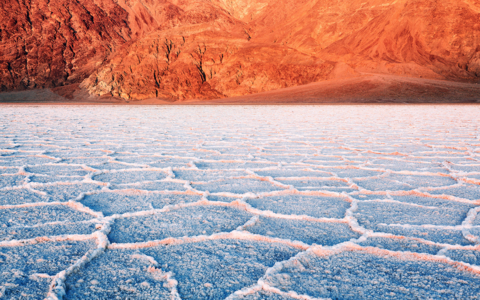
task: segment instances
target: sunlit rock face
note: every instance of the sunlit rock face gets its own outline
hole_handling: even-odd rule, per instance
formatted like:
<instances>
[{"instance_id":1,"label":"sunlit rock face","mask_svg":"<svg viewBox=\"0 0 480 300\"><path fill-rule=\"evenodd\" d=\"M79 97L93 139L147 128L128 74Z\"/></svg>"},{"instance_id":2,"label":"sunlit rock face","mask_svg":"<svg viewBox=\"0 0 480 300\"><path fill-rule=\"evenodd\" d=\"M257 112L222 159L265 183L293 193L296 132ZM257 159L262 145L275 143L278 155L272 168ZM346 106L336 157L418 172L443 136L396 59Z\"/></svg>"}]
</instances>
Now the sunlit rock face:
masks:
<instances>
[{"instance_id":1,"label":"sunlit rock face","mask_svg":"<svg viewBox=\"0 0 480 300\"><path fill-rule=\"evenodd\" d=\"M122 0L82 1L56 0L52 2L10 2L0 13L0 90L5 91L77 84L92 95L136 99L159 98L173 100L196 99L211 99L251 94L331 79L357 76L361 73L380 73L414 77L470 81L479 81L480 74L480 2L476 0L445 1L421 0L368 0L343 2L333 1L258 0L250 1L205 0L185 1Z\"/></svg>"},{"instance_id":2,"label":"sunlit rock face","mask_svg":"<svg viewBox=\"0 0 480 300\"><path fill-rule=\"evenodd\" d=\"M99 1L81 0L83 1L55 0L51 1L8 1L2 4L0 12L0 91L52 87L68 84L79 83L88 76L96 69L120 46L131 39L131 30L127 23L128 13L112 0Z\"/></svg>"}]
</instances>

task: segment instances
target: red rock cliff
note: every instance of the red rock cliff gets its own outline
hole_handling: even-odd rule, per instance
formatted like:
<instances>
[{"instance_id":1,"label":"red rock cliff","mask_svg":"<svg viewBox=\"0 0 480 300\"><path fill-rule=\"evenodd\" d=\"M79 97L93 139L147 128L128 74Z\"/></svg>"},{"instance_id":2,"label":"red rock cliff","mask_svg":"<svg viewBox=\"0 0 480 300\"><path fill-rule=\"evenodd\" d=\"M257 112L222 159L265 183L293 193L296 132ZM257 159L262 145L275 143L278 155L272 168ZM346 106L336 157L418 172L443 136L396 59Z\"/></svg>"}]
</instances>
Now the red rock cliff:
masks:
<instances>
[{"instance_id":1,"label":"red rock cliff","mask_svg":"<svg viewBox=\"0 0 480 300\"><path fill-rule=\"evenodd\" d=\"M131 39L131 30L127 22L128 13L112 0L93 1L89 0L70 1L66 0L37 1L25 0L2 1L0 9L0 91L33 88L51 87L80 82L90 75L114 52L122 45Z\"/></svg>"},{"instance_id":2,"label":"red rock cliff","mask_svg":"<svg viewBox=\"0 0 480 300\"><path fill-rule=\"evenodd\" d=\"M328 79L355 76L360 72L366 72L461 81L480 81L480 0L353 0L348 2L333 0L108 0L56 0L48 1L16 0L2 4L0 11L0 89L4 91L58 86L76 83L91 94L134 99L160 98L173 100L194 99L210 99L244 95L300 85Z\"/></svg>"}]
</instances>

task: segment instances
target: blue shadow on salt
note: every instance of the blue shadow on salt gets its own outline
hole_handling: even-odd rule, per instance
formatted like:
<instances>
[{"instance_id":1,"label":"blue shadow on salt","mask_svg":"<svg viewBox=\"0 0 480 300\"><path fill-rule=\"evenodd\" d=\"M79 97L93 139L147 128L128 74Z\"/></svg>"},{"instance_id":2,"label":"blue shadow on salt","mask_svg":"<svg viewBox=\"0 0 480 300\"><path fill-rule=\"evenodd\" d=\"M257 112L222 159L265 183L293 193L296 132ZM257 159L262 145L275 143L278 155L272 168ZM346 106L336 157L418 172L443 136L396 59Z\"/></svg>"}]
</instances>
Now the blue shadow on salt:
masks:
<instances>
[{"instance_id":1,"label":"blue shadow on salt","mask_svg":"<svg viewBox=\"0 0 480 300\"><path fill-rule=\"evenodd\" d=\"M296 169L291 168L287 169L267 170L261 171L257 171L254 173L260 176L267 176L275 178L276 177L328 177L332 177L331 173L320 171L316 171L304 170L304 168L300 169L300 168Z\"/></svg>"},{"instance_id":2,"label":"blue shadow on salt","mask_svg":"<svg viewBox=\"0 0 480 300\"><path fill-rule=\"evenodd\" d=\"M359 169L353 168L329 168L321 170L326 171L336 174L338 177L343 178L351 178L349 179L357 178L361 178L378 176L383 174L383 172L376 171L372 170Z\"/></svg>"},{"instance_id":3,"label":"blue shadow on salt","mask_svg":"<svg viewBox=\"0 0 480 300\"><path fill-rule=\"evenodd\" d=\"M54 165L44 165L28 166L24 171L38 175L62 176L67 176L82 177L88 174L88 172L78 166Z\"/></svg>"},{"instance_id":4,"label":"blue shadow on salt","mask_svg":"<svg viewBox=\"0 0 480 300\"><path fill-rule=\"evenodd\" d=\"M282 188L274 185L266 181L262 181L253 179L236 179L232 180L229 180L212 182L204 184L192 184L193 188L199 191L207 191L213 193L225 192L238 194L255 193L261 193L281 190L285 190Z\"/></svg>"},{"instance_id":5,"label":"blue shadow on salt","mask_svg":"<svg viewBox=\"0 0 480 300\"><path fill-rule=\"evenodd\" d=\"M454 245L470 245L473 243L466 239L463 234L461 229L452 229L425 227L392 226L384 225L377 225L374 230L376 231L393 234L393 235L404 236L419 238L434 242L443 243Z\"/></svg>"},{"instance_id":6,"label":"blue shadow on salt","mask_svg":"<svg viewBox=\"0 0 480 300\"><path fill-rule=\"evenodd\" d=\"M298 258L286 262L280 270L267 276L266 283L283 291L294 291L300 294L318 298L344 299L476 299L478 295L478 287L480 283L480 277L476 274L457 269L452 265L440 262L412 258L399 259L393 256L353 251L345 251L337 254L317 256L313 253L309 253Z\"/></svg>"},{"instance_id":7,"label":"blue shadow on salt","mask_svg":"<svg viewBox=\"0 0 480 300\"><path fill-rule=\"evenodd\" d=\"M244 229L255 234L284 239L289 240L300 241L306 244L314 244L327 246L331 246L351 240L360 237L360 235L352 231L348 225L344 223L328 222L320 222L274 218L260 216L258 221L252 226L248 226Z\"/></svg>"},{"instance_id":8,"label":"blue shadow on salt","mask_svg":"<svg viewBox=\"0 0 480 300\"><path fill-rule=\"evenodd\" d=\"M109 170L107 171L116 170L126 170L134 168L140 168L140 166L130 165L122 164L114 161L110 161L105 163L96 165L91 165L89 166L97 170Z\"/></svg>"},{"instance_id":9,"label":"blue shadow on salt","mask_svg":"<svg viewBox=\"0 0 480 300\"><path fill-rule=\"evenodd\" d=\"M248 199L247 202L253 207L258 209L271 211L275 213L289 215L305 215L317 218L335 218L340 219L344 217L346 210L350 208L350 203L345 198L337 197L309 196L299 195L280 195L282 196L262 197L263 198Z\"/></svg>"},{"instance_id":10,"label":"blue shadow on salt","mask_svg":"<svg viewBox=\"0 0 480 300\"><path fill-rule=\"evenodd\" d=\"M69 275L66 282L66 299L171 299L172 295L172 290L175 286L161 269L156 268L156 263L152 258L138 252L129 250L109 250L100 256L95 258L77 271Z\"/></svg>"},{"instance_id":11,"label":"blue shadow on salt","mask_svg":"<svg viewBox=\"0 0 480 300\"><path fill-rule=\"evenodd\" d=\"M80 183L60 183L58 184L50 185L46 185L42 187L35 187L35 190L46 193L46 194L52 201L56 201L61 202L77 199L81 194L86 193L90 193L97 192L104 187L99 185L94 184Z\"/></svg>"},{"instance_id":12,"label":"blue shadow on salt","mask_svg":"<svg viewBox=\"0 0 480 300\"><path fill-rule=\"evenodd\" d=\"M90 250L95 248L96 244L94 240L87 241L46 242L30 245L25 245L14 247L0 246L0 256L2 259L0 266L0 281L5 288L2 292L2 298L7 299L45 299L52 279L41 275L53 276L75 263Z\"/></svg>"},{"instance_id":13,"label":"blue shadow on salt","mask_svg":"<svg viewBox=\"0 0 480 300\"><path fill-rule=\"evenodd\" d=\"M233 163L213 162L195 162L195 165L200 169L219 169L223 170L236 169L262 169L274 167L276 167L279 165L276 163L265 163L245 162Z\"/></svg>"},{"instance_id":14,"label":"blue shadow on salt","mask_svg":"<svg viewBox=\"0 0 480 300\"><path fill-rule=\"evenodd\" d=\"M30 182L41 183L46 183L65 182L75 182L82 181L84 177L76 176L58 176L38 175L34 175L30 177L29 178Z\"/></svg>"},{"instance_id":15,"label":"blue shadow on salt","mask_svg":"<svg viewBox=\"0 0 480 300\"><path fill-rule=\"evenodd\" d=\"M106 193L100 193L86 196L80 201L86 206L87 206L93 210L102 212L106 216L117 214L121 214L138 211L145 211L164 208L165 206L189 203L201 200L201 196L194 195L174 194L176 193L166 194L159 194L153 193L149 194L145 193L132 194L119 192L110 192Z\"/></svg>"},{"instance_id":16,"label":"blue shadow on salt","mask_svg":"<svg viewBox=\"0 0 480 300\"><path fill-rule=\"evenodd\" d=\"M99 181L109 183L116 185L121 184L128 184L146 181L155 181L164 179L168 176L165 172L157 171L126 171L124 172L120 171L118 172L106 173L94 176L93 179Z\"/></svg>"},{"instance_id":17,"label":"blue shadow on salt","mask_svg":"<svg viewBox=\"0 0 480 300\"><path fill-rule=\"evenodd\" d=\"M290 180L287 178L282 179L277 181L285 185L291 185L296 189L302 191L312 191L325 190L323 191L350 192L355 191L355 189L351 189L347 183L343 181L333 180L313 180L309 179L301 180Z\"/></svg>"},{"instance_id":18,"label":"blue shadow on salt","mask_svg":"<svg viewBox=\"0 0 480 300\"><path fill-rule=\"evenodd\" d=\"M240 197L232 197L216 195L208 195L207 198L210 201L219 202L223 202L230 203L238 200L242 198Z\"/></svg>"},{"instance_id":19,"label":"blue shadow on salt","mask_svg":"<svg viewBox=\"0 0 480 300\"><path fill-rule=\"evenodd\" d=\"M273 293L269 291L262 291L264 290L253 293L249 293L246 295L236 295L232 296L232 300L262 300L266 299L271 300L294 300L299 298L292 297L287 295L282 295Z\"/></svg>"},{"instance_id":20,"label":"blue shadow on salt","mask_svg":"<svg viewBox=\"0 0 480 300\"><path fill-rule=\"evenodd\" d=\"M84 158L80 157L76 158L74 157L70 157L72 158L66 158L61 161L63 163L71 164L75 164L88 165L86 166L92 165L96 165L105 163L109 161L109 157L94 157Z\"/></svg>"},{"instance_id":21,"label":"blue shadow on salt","mask_svg":"<svg viewBox=\"0 0 480 300\"><path fill-rule=\"evenodd\" d=\"M364 226L369 229L374 229L377 224L388 224L433 225L461 225L470 209L469 205L461 206L461 205L453 207L449 206L444 207L428 206L419 206L385 201L373 202L358 201L358 210L354 212L354 216L356 217L360 225Z\"/></svg>"},{"instance_id":22,"label":"blue shadow on salt","mask_svg":"<svg viewBox=\"0 0 480 300\"><path fill-rule=\"evenodd\" d=\"M94 218L92 215L78 211L70 207L63 205L49 205L47 206L24 207L4 209L0 209L0 227L29 226L33 226L50 222L75 222L88 220Z\"/></svg>"},{"instance_id":23,"label":"blue shadow on salt","mask_svg":"<svg viewBox=\"0 0 480 300\"><path fill-rule=\"evenodd\" d=\"M406 237L394 237L390 238L382 237L368 237L366 241L359 242L358 245L365 247L375 247L388 250L395 251L407 251L419 253L425 253L435 255L443 248L433 244L423 243L414 239Z\"/></svg>"},{"instance_id":24,"label":"blue shadow on salt","mask_svg":"<svg viewBox=\"0 0 480 300\"><path fill-rule=\"evenodd\" d=\"M125 189L135 189L147 191L186 191L187 189L184 183L179 182L165 181L156 181L154 182L143 182L135 184L130 184L114 185L110 187L112 190Z\"/></svg>"},{"instance_id":25,"label":"blue shadow on salt","mask_svg":"<svg viewBox=\"0 0 480 300\"><path fill-rule=\"evenodd\" d=\"M29 203L33 203L53 201L46 196L34 192L27 189L13 189L15 190L0 191L0 205L16 205Z\"/></svg>"},{"instance_id":26,"label":"blue shadow on salt","mask_svg":"<svg viewBox=\"0 0 480 300\"><path fill-rule=\"evenodd\" d=\"M227 239L175 245L162 246L144 249L140 251L155 258L163 270L172 272L178 283L178 289L181 299L224 299L238 290L255 284L264 275L266 270L277 262L286 260L300 252L299 250L282 244L243 240Z\"/></svg>"},{"instance_id":27,"label":"blue shadow on salt","mask_svg":"<svg viewBox=\"0 0 480 300\"><path fill-rule=\"evenodd\" d=\"M471 200L480 200L480 185L467 184L465 183L460 186L449 187L431 190L423 190L426 192L433 195L449 195L460 198Z\"/></svg>"},{"instance_id":28,"label":"blue shadow on salt","mask_svg":"<svg viewBox=\"0 0 480 300\"><path fill-rule=\"evenodd\" d=\"M30 239L38 237L42 237L46 236L49 237L53 236L70 235L76 234L83 235L88 235L93 233L98 230L95 223L91 222L74 222L72 223L58 224L40 225L33 227L20 227L22 226L14 227L0 228L0 240L6 241L13 240Z\"/></svg>"},{"instance_id":29,"label":"blue shadow on salt","mask_svg":"<svg viewBox=\"0 0 480 300\"><path fill-rule=\"evenodd\" d=\"M246 223L253 215L243 210L232 207L214 206L193 206L195 207L182 208L156 214L118 219L112 226L110 234L108 236L110 241L114 243L130 243L143 242L155 240L161 240L170 237L180 237L206 235L210 235L222 232L230 232Z\"/></svg>"},{"instance_id":30,"label":"blue shadow on salt","mask_svg":"<svg viewBox=\"0 0 480 300\"><path fill-rule=\"evenodd\" d=\"M20 186L24 183L23 182L26 178L26 176L16 175L0 175L0 189L3 188L7 187Z\"/></svg>"},{"instance_id":31,"label":"blue shadow on salt","mask_svg":"<svg viewBox=\"0 0 480 300\"><path fill-rule=\"evenodd\" d=\"M102 212L106 216L117 214L121 214L129 212L138 211L142 211L151 210L152 206L146 201L146 196L142 194L140 195L132 195L116 193L97 193L99 194L87 195L81 200L82 204L92 209L92 210Z\"/></svg>"},{"instance_id":32,"label":"blue shadow on salt","mask_svg":"<svg viewBox=\"0 0 480 300\"><path fill-rule=\"evenodd\" d=\"M480 248L479 250L478 246L476 250L452 249L446 251L444 255L456 261L461 261L469 264L474 265L480 266Z\"/></svg>"},{"instance_id":33,"label":"blue shadow on salt","mask_svg":"<svg viewBox=\"0 0 480 300\"><path fill-rule=\"evenodd\" d=\"M221 180L229 177L233 177L248 176L246 172L241 170L237 171L238 170L217 170L213 171L199 170L174 170L175 179L179 179L191 181L197 181L205 182L210 181Z\"/></svg>"},{"instance_id":34,"label":"blue shadow on salt","mask_svg":"<svg viewBox=\"0 0 480 300\"><path fill-rule=\"evenodd\" d=\"M17 167L27 165L33 165L42 164L53 163L57 161L56 159L52 159L48 158L31 156L17 156L13 155L11 156L0 156L0 165L4 167L11 166L15 166Z\"/></svg>"}]
</instances>

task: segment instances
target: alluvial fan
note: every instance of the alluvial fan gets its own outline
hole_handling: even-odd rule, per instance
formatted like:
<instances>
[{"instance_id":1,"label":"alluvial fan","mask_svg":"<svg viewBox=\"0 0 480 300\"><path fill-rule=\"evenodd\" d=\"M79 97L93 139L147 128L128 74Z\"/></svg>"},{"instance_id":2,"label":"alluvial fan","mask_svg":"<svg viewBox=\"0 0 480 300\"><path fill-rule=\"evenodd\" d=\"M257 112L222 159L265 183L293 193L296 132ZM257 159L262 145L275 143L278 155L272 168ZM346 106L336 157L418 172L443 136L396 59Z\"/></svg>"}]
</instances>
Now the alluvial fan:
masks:
<instances>
[{"instance_id":1,"label":"alluvial fan","mask_svg":"<svg viewBox=\"0 0 480 300\"><path fill-rule=\"evenodd\" d=\"M269 106L111 107L69 106L61 107L3 106L0 115L0 299L373 299L479 299L480 265L480 108L476 106L373 106Z\"/></svg>"}]
</instances>

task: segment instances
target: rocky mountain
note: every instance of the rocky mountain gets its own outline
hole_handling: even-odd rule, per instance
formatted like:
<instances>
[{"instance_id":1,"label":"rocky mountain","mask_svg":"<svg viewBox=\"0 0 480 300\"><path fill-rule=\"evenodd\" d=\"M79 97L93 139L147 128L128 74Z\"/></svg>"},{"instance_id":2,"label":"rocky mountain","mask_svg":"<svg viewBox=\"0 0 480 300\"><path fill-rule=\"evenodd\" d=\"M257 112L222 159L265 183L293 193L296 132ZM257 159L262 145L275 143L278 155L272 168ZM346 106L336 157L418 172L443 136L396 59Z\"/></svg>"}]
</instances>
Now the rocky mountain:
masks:
<instances>
[{"instance_id":1,"label":"rocky mountain","mask_svg":"<svg viewBox=\"0 0 480 300\"><path fill-rule=\"evenodd\" d=\"M9 90L51 87L75 83L79 83L89 76L123 45L132 39L128 19L129 14L121 7L111 0L99 1L75 1L55 0L47 1L16 0L12 1L2 1L0 9L0 90L4 91Z\"/></svg>"},{"instance_id":2,"label":"rocky mountain","mask_svg":"<svg viewBox=\"0 0 480 300\"><path fill-rule=\"evenodd\" d=\"M96 96L138 100L155 98L171 101L195 99L214 99L246 95L302 85L332 79L345 79L371 73L466 82L480 82L480 0L356 0L348 1L326 0L84 0L13 0L0 5L0 91L48 88L70 95L77 91Z\"/></svg>"}]
</instances>

